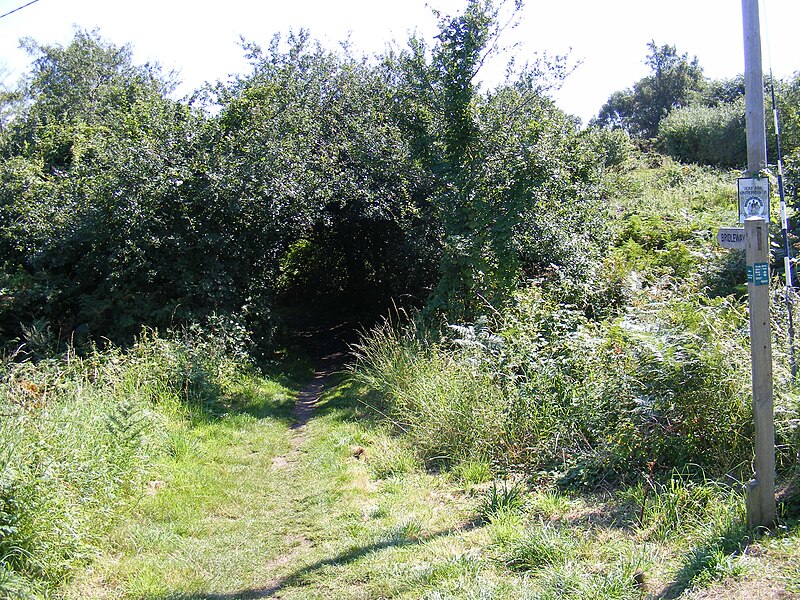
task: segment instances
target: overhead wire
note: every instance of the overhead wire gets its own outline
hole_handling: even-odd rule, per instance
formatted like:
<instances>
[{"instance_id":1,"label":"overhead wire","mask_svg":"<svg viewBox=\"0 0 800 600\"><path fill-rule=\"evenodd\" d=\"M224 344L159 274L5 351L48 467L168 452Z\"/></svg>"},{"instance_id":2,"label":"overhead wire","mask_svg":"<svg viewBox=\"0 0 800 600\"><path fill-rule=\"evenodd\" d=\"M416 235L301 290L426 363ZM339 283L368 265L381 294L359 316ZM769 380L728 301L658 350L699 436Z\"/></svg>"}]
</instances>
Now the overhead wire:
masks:
<instances>
[{"instance_id":1,"label":"overhead wire","mask_svg":"<svg viewBox=\"0 0 800 600\"><path fill-rule=\"evenodd\" d=\"M31 1L27 3L1 15L0 14L0 19L1 19L17 12L39 1L40 0L31 0Z\"/></svg>"},{"instance_id":2,"label":"overhead wire","mask_svg":"<svg viewBox=\"0 0 800 600\"><path fill-rule=\"evenodd\" d=\"M791 247L788 236L788 222L783 175L783 166L781 144L780 124L775 91L775 82L772 67L772 57L767 14L767 0L763 0L763 19L765 35L767 42L767 51L772 109L773 113L776 147L777 177L780 201L781 223L781 231L784 255L785 283L785 300L788 323L789 355L792 380L796 382L797 370L794 348L793 306L793 299L791 294L793 286Z\"/></svg>"}]
</instances>

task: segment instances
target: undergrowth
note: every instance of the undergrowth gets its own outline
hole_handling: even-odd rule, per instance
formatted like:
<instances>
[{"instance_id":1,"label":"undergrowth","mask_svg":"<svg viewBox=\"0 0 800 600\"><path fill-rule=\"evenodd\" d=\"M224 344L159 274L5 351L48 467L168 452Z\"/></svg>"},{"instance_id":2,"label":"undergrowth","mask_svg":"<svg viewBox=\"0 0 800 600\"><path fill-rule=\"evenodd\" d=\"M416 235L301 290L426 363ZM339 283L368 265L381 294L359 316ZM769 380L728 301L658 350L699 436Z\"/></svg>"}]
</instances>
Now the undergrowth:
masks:
<instances>
[{"instance_id":1,"label":"undergrowth","mask_svg":"<svg viewBox=\"0 0 800 600\"><path fill-rule=\"evenodd\" d=\"M637 479L652 469L659 475L686 464L695 464L712 474L739 473L750 458L751 417L747 400L748 356L744 307L728 299L672 300L631 307L623 316L601 323L591 322L578 311L558 305L533 288L520 295L517 307L489 326L483 323L452 331L435 344L422 345L410 327L401 331L387 324L372 331L362 342L356 378L380 391L387 404L385 410L426 460L455 464L487 457L498 471L521 470L531 473L548 473L566 484L592 484ZM780 397L779 432L785 431L781 454L788 463L797 450L793 428L798 414L789 397Z\"/></svg>"},{"instance_id":2,"label":"undergrowth","mask_svg":"<svg viewBox=\"0 0 800 600\"><path fill-rule=\"evenodd\" d=\"M43 596L95 556L103 538L131 502L142 494L153 464L159 456L180 454L186 438L180 432L187 420L204 419L225 409L221 402L230 393L246 364L234 365L230 358L229 341L194 329L168 338L146 330L128 350L110 347L78 356L72 349L62 356L34 361L4 360L0 365L0 579L0 596Z\"/></svg>"},{"instance_id":3,"label":"undergrowth","mask_svg":"<svg viewBox=\"0 0 800 600\"><path fill-rule=\"evenodd\" d=\"M520 287L512 303L500 310L487 305L484 316L474 322L436 326L417 317L399 326L386 321L363 336L353 376L376 391L384 404L380 407L428 463L443 463L456 468L466 461L489 461L496 473L521 471L569 486L603 487L640 482L649 477L667 481L674 471L693 464L709 478L732 477L736 482L749 477L752 446L748 325L745 301L739 296L743 274L729 252L714 246L712 229L737 218L726 192L733 182L731 174L693 166L680 165L661 159L657 165L643 165L631 173L619 175L621 195L613 200L620 215L615 248L600 268L588 271L580 282L555 271ZM799 407L789 376L784 316L775 308L775 377L778 460L784 474L789 477L797 468ZM576 285L604 290L610 305L603 310L569 302L566 298L598 298L590 294L573 294Z\"/></svg>"}]
</instances>

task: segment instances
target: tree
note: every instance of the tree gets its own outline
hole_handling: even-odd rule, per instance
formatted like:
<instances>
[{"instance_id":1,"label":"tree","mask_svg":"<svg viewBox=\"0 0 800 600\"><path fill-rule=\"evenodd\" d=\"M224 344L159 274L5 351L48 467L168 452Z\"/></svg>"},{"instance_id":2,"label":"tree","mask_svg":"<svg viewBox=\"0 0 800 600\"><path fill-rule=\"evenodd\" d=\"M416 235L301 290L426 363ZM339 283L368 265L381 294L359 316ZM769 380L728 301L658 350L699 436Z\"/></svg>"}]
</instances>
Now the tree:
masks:
<instances>
[{"instance_id":1,"label":"tree","mask_svg":"<svg viewBox=\"0 0 800 600\"><path fill-rule=\"evenodd\" d=\"M745 97L745 90L744 77L742 73L732 78L708 80L707 85L699 100L701 104L712 107L724 104L731 104Z\"/></svg>"},{"instance_id":2,"label":"tree","mask_svg":"<svg viewBox=\"0 0 800 600\"><path fill-rule=\"evenodd\" d=\"M24 44L34 57L32 72L21 86L22 103L9 123L0 148L4 160L0 173L0 207L7 223L0 236L0 260L12 281L10 298L0 309L0 321L8 337L19 331L19 322L46 321L61 339L68 339L73 332L121 339L136 333L142 324L169 324L180 307L190 312L200 304L184 286L192 277L194 260L190 209L183 184L191 178L191 140L199 119L187 106L164 97L172 85L161 77L157 66L133 64L130 48L105 44L95 32L78 31L68 46Z\"/></svg>"},{"instance_id":3,"label":"tree","mask_svg":"<svg viewBox=\"0 0 800 600\"><path fill-rule=\"evenodd\" d=\"M269 287L261 292L275 300L316 303L322 298L331 310L369 308L388 302L390 297L420 291L431 270L424 235L416 235L422 209L415 203L424 201L425 174L415 162L396 117L390 61L376 64L351 56L347 49L333 53L312 42L307 32L289 35L286 50L277 36L266 51L251 44L245 45L253 64L252 74L216 91L222 110L210 125L216 129L208 145L218 149L214 157L213 201L222 209L239 232L234 244L241 265L253 265L257 270L249 275Z\"/></svg>"},{"instance_id":4,"label":"tree","mask_svg":"<svg viewBox=\"0 0 800 600\"><path fill-rule=\"evenodd\" d=\"M204 319L214 313L245 315L248 328L265 342L274 324L273 309L281 302L305 302L333 309L385 308L390 299L410 295L450 318L469 321L483 311L486 300L500 307L527 278L557 277L577 282L604 244L598 144L580 132L576 121L560 112L542 91L564 71L542 61L490 92L482 92L473 79L499 35L498 8L489 0L470 0L463 15L440 18L441 32L432 48L413 38L406 50L388 53L376 61L324 49L305 32L275 38L266 50L244 43L253 72L203 92L216 110L205 113L167 96L171 86L154 65L135 66L129 48L105 44L96 33L79 32L67 47L27 44L36 59L7 128L0 135L0 216L6 225L0 233L0 326L6 339L21 334L19 323L45 322L64 340L76 331L123 341L145 325L164 327Z\"/></svg>"},{"instance_id":5,"label":"tree","mask_svg":"<svg viewBox=\"0 0 800 600\"><path fill-rule=\"evenodd\" d=\"M659 123L672 109L689 105L694 97L705 88L705 79L696 57L690 61L687 54L679 55L675 46L665 45L659 47L652 41L648 44L649 52L645 62L650 68L651 74L635 83L631 89L615 92L604 105L594 123L602 126L626 129L631 135L641 138L653 138L657 136Z\"/></svg>"},{"instance_id":6,"label":"tree","mask_svg":"<svg viewBox=\"0 0 800 600\"><path fill-rule=\"evenodd\" d=\"M427 61L427 49L415 40L402 61L401 104L406 114L414 115L412 133L425 144L411 144L431 172L430 222L440 245L439 278L428 306L454 320L472 320L485 310L487 301L498 307L510 301L514 291L526 278L540 277L559 268L568 271L578 255L589 257L592 249L575 252L582 244L595 245L585 226L600 214L597 157L578 133L578 124L558 110L543 92L547 79L561 74L564 70L541 61L491 92L482 94L473 80L498 33L498 7L491 2L472 0L460 16L440 18L440 33ZM603 236L604 226L588 230Z\"/></svg>"},{"instance_id":7,"label":"tree","mask_svg":"<svg viewBox=\"0 0 800 600\"><path fill-rule=\"evenodd\" d=\"M730 168L743 168L746 164L745 107L743 97L739 101L708 106L700 104L674 109L660 122L659 135L670 155L682 161L698 163Z\"/></svg>"}]
</instances>

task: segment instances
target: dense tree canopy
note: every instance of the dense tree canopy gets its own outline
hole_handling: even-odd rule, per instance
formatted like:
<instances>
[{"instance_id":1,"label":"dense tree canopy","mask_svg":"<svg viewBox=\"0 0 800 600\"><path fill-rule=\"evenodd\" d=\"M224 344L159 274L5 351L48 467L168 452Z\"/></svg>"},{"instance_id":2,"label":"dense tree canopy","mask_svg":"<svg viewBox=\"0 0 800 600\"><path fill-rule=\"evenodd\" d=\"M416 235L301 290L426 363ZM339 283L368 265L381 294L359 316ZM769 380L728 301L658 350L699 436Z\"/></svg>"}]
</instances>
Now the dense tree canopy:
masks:
<instances>
[{"instance_id":1,"label":"dense tree canopy","mask_svg":"<svg viewBox=\"0 0 800 600\"><path fill-rule=\"evenodd\" d=\"M313 305L315 310L373 310L401 298L459 318L473 318L486 301L502 305L521 281L538 276L575 276L578 253L590 262L604 242L600 179L603 166L596 144L542 94L544 77L561 75L542 63L486 93L474 80L498 33L498 7L488 0L471 0L460 16L439 15L440 33L432 47L412 38L407 47L371 60L321 48L305 31L275 38L266 50L246 42L244 49L253 66L250 74L205 90L189 104L169 98L173 83L154 65L135 65L129 47L110 46L95 32L79 31L67 47L24 42L34 61L23 86L3 96L4 124L0 138L1 285L0 325L4 339L47 334L60 339L128 338L142 325L170 326L220 313L244 317L252 330L266 340L275 323L274 310L281 303Z\"/></svg>"},{"instance_id":2,"label":"dense tree canopy","mask_svg":"<svg viewBox=\"0 0 800 600\"><path fill-rule=\"evenodd\" d=\"M181 187L191 171L192 145L201 121L187 106L166 98L170 85L154 67L133 65L129 47L118 48L104 43L95 33L78 32L69 47L41 46L27 41L27 48L35 58L31 74L23 84L21 98L0 141L3 160L0 170L0 201L4 224L0 238L0 260L4 265L4 297L1 325L8 336L20 323L45 322L62 337L77 331L117 335L138 328L141 323L154 319L164 321L176 310L191 274L174 261L180 256L175 247L188 243L190 200Z\"/></svg>"}]
</instances>

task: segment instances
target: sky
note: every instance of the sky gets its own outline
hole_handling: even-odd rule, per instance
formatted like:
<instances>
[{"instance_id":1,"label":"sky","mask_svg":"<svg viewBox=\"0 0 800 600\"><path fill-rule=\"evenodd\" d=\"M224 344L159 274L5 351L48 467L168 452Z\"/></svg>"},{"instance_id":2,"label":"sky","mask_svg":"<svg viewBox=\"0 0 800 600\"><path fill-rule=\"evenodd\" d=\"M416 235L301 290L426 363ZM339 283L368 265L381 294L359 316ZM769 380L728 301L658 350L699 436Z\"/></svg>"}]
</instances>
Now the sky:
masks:
<instances>
[{"instance_id":1,"label":"sky","mask_svg":"<svg viewBox=\"0 0 800 600\"><path fill-rule=\"evenodd\" d=\"M393 45L402 46L413 31L432 41L438 27L431 6L446 14L458 14L467 0L242 0L141 0L122 2L115 0L36 0L32 5L0 19L0 65L5 67L7 85L26 72L31 58L18 48L19 38L30 37L41 43L68 44L76 28L98 29L102 38L117 45L131 43L136 63L159 62L166 71L177 71L181 84L177 93L187 95L207 81L212 82L249 69L239 45L240 36L266 47L274 34L305 28L325 46L336 47L346 39L357 54L378 54ZM536 54L568 54L575 68L560 90L551 93L560 108L588 122L613 92L627 88L649 72L644 62L649 41L677 46L678 52L697 57L707 77L730 78L743 71L742 0L526 0L516 27L507 29L501 42L514 50L489 62L480 76L485 88L499 82L511 54L518 64L533 59ZM776 77L787 77L800 70L800 0L762 0L762 41L765 73L771 67ZM24 5L31 0L0 0L0 15Z\"/></svg>"}]
</instances>

